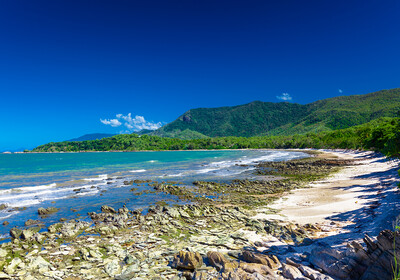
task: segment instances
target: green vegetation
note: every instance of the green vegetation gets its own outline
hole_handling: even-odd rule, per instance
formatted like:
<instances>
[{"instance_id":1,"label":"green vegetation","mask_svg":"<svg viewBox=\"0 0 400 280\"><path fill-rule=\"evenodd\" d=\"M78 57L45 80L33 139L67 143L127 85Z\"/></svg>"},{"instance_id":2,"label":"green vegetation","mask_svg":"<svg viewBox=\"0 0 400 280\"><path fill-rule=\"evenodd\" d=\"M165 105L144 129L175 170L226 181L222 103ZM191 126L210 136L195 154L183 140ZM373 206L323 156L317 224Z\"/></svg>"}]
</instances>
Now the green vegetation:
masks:
<instances>
[{"instance_id":1,"label":"green vegetation","mask_svg":"<svg viewBox=\"0 0 400 280\"><path fill-rule=\"evenodd\" d=\"M67 152L90 151L130 151L153 150L183 150L206 149L239 149L244 148L259 149L263 149L317 148L370 149L382 152L391 157L400 156L400 119L384 117L361 125L348 128L325 132L315 133L309 133L301 135L283 136L230 137L221 137L185 140L146 135L126 134L98 140L71 142L62 142L45 144L34 149L33 152Z\"/></svg>"},{"instance_id":2,"label":"green vegetation","mask_svg":"<svg viewBox=\"0 0 400 280\"><path fill-rule=\"evenodd\" d=\"M276 103L256 101L248 104L233 107L203 108L189 110L176 120L149 134L158 136L184 139L208 137L218 137L231 136L246 137L268 135L292 135L297 134L316 133L346 128L365 123L381 117L396 117L400 109L400 89L390 89L364 95L343 96L326 99L304 105L286 102Z\"/></svg>"}]
</instances>

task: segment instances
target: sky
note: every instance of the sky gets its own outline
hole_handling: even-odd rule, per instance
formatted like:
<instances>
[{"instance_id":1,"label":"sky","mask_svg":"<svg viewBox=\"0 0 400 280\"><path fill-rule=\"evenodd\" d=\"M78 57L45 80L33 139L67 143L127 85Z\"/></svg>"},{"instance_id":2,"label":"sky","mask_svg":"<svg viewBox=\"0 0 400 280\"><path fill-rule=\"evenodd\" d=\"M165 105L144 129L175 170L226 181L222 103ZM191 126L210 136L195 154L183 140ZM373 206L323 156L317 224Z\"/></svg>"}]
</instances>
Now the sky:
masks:
<instances>
[{"instance_id":1,"label":"sky","mask_svg":"<svg viewBox=\"0 0 400 280\"><path fill-rule=\"evenodd\" d=\"M2 0L0 14L0 151L34 147L48 142L68 140L89 133L113 133L130 132L143 128L156 128L175 119L191 108L229 106L244 104L257 100L271 102L292 102L304 104L331 97L342 95L364 94L384 89L400 87L400 0L377 1L327 0L291 1L179 0L125 0L57 0Z\"/></svg>"}]
</instances>

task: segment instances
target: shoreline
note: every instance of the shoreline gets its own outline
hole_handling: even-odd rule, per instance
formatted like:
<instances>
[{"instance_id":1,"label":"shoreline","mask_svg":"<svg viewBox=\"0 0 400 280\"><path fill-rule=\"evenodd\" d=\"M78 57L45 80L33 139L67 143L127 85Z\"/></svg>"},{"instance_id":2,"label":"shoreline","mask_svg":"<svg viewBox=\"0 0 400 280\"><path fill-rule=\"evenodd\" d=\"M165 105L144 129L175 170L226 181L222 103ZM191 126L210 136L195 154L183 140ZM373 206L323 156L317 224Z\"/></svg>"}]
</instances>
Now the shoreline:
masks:
<instances>
[{"instance_id":1,"label":"shoreline","mask_svg":"<svg viewBox=\"0 0 400 280\"><path fill-rule=\"evenodd\" d=\"M241 148L239 149L199 149L177 150L131 150L133 151L128 150L124 150L102 151L73 151L51 152L31 152L33 151L25 152L20 152L0 153L1 154L55 154L62 153L60 154L67 153L124 153L147 152L180 152L203 151L264 151L262 150L269 151L304 151L317 151L317 149L313 149L309 148L305 149L274 149L262 148L258 149L254 148L254 149Z\"/></svg>"},{"instance_id":2,"label":"shoreline","mask_svg":"<svg viewBox=\"0 0 400 280\"><path fill-rule=\"evenodd\" d=\"M376 236L388 221L383 218L379 220L381 224L370 224L376 220L369 211L382 211L396 203L394 195L398 195L393 185L398 179L393 173L398 167L396 162L389 163L372 152L327 151L334 155L353 160L357 157L361 165L350 165L324 179L320 182L312 184L314 188L302 188L278 195L288 200L279 199L266 208L249 209L229 206L221 207L199 202L191 205L168 207L158 205L150 208L145 216L132 212L125 208L117 210L102 207L103 213L91 214L94 226L78 221L69 221L50 226L47 233L26 230L10 243L2 243L0 251L0 265L5 273L14 279L183 279L189 272L191 279L207 279L195 278L196 274L206 277L222 275L220 269L210 264L209 252L217 251L225 256L238 273L267 273L254 258L252 260L244 250L250 250L255 254L267 252L272 260L269 267L268 275L282 278L282 269L287 266L283 263L287 256L298 260L300 255L313 249L318 242L311 241L310 245L305 245L305 240L322 240L332 246L343 246L343 242L358 239L366 231L372 236ZM363 176L374 173L374 182L370 177L370 187L374 187L382 177L382 186L391 191L366 193L359 189L351 189L351 195L369 195L373 197L359 199L355 208L343 209L348 212L357 211L368 206L365 210L371 216L367 224L365 218L350 224L337 219L328 221L326 224L319 220L311 226L299 224L300 219L294 214L304 207L309 207L313 205L301 205L299 199L309 192L315 192L316 188L327 189L326 182L340 179L344 174L354 172L357 168L363 171L356 176ZM179 265L181 250L188 252L198 252L207 263L195 265L188 271ZM26 262L10 251L26 251L29 257ZM277 220L278 209L287 215L287 219ZM286 201L292 201L296 208L283 207ZM384 166L392 168L392 173L385 173ZM354 197L344 197L345 202L353 201ZM350 186L337 186L339 192ZM241 260L245 258L245 263L236 264L235 260ZM377 167L373 169L368 165L376 162ZM38 270L38 258L43 271ZM283 232L281 236L277 237L276 231ZM342 220L351 217L344 215ZM338 244L338 236L342 243ZM324 214L325 218L332 215ZM172 191L182 191L178 188ZM309 150L296 150L304 152Z\"/></svg>"}]
</instances>

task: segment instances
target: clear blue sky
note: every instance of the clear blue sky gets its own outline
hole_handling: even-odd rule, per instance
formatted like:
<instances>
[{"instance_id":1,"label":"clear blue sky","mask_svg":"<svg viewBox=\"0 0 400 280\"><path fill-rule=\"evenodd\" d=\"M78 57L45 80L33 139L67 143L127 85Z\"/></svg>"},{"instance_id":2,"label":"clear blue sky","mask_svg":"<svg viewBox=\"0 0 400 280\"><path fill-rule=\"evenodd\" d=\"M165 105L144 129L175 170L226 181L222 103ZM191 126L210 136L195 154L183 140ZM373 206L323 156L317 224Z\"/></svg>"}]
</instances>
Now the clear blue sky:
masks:
<instances>
[{"instance_id":1,"label":"clear blue sky","mask_svg":"<svg viewBox=\"0 0 400 280\"><path fill-rule=\"evenodd\" d=\"M303 104L330 97L366 93L400 86L400 0L375 1L331 1L327 0L303 1L241 1L205 0L157 1L147 0L71 1L12 0L1 1L0 21L0 150L31 147L51 141L60 141L95 132L118 133L124 126L113 127L102 123L100 119L107 123L112 119L123 121L131 113L130 125L143 124L140 119L132 120L136 115L142 116L149 122L170 122L190 108L238 105L256 100L277 102L284 92L293 97L291 101Z\"/></svg>"}]
</instances>

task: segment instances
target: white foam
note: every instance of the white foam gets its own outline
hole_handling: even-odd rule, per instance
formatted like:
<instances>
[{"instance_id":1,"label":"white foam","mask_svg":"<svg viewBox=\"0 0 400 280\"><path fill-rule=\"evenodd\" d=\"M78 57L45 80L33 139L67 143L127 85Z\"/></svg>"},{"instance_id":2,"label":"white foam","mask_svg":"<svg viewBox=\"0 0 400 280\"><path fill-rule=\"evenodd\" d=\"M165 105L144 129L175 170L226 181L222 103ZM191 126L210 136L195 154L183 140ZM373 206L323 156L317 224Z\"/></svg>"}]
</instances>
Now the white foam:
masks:
<instances>
[{"instance_id":1,"label":"white foam","mask_svg":"<svg viewBox=\"0 0 400 280\"><path fill-rule=\"evenodd\" d=\"M108 176L107 174L100 174L102 175L98 175L98 177L90 178L86 178L82 180L89 181L100 181L105 180L109 177Z\"/></svg>"},{"instance_id":2,"label":"white foam","mask_svg":"<svg viewBox=\"0 0 400 280\"><path fill-rule=\"evenodd\" d=\"M295 153L279 151L278 152L268 153L268 154L253 158L248 158L247 156L243 156L240 160L236 160L228 161L229 160L222 161L212 162L205 166L206 167L195 172L198 174L203 174L215 171L226 169L239 164L247 165L262 161L267 161L288 160L300 157L299 153ZM229 174L236 175L245 172L247 170L237 172L232 172ZM223 176L229 176L227 174Z\"/></svg>"},{"instance_id":3,"label":"white foam","mask_svg":"<svg viewBox=\"0 0 400 280\"><path fill-rule=\"evenodd\" d=\"M43 201L64 199L69 197L73 194L75 194L74 189L85 190L90 190L83 193L88 194L98 192L98 189L92 189L93 186L97 187L105 184L100 183L96 184L93 184L80 186L76 186L62 187L50 189L39 189L39 191L32 189L34 191L28 192L11 192L6 195L0 195L0 204L5 203L9 207L22 207L34 205L42 203Z\"/></svg>"},{"instance_id":4,"label":"white foam","mask_svg":"<svg viewBox=\"0 0 400 280\"><path fill-rule=\"evenodd\" d=\"M209 173L209 172L218 170L221 168L205 168L200 170L199 171L198 169L197 174L200 174Z\"/></svg>"},{"instance_id":5,"label":"white foam","mask_svg":"<svg viewBox=\"0 0 400 280\"><path fill-rule=\"evenodd\" d=\"M139 173L146 172L146 170L144 169L141 169L137 170L132 170L128 172L135 173Z\"/></svg>"},{"instance_id":6,"label":"white foam","mask_svg":"<svg viewBox=\"0 0 400 280\"><path fill-rule=\"evenodd\" d=\"M26 192L39 190L43 190L50 189L56 187L57 184L55 183L51 183L53 184L45 185L31 186L15 188L0 191L0 195L12 192Z\"/></svg>"},{"instance_id":7,"label":"white foam","mask_svg":"<svg viewBox=\"0 0 400 280\"><path fill-rule=\"evenodd\" d=\"M182 171L181 173L173 174L165 175L168 177L179 177L184 175L184 174Z\"/></svg>"}]
</instances>

